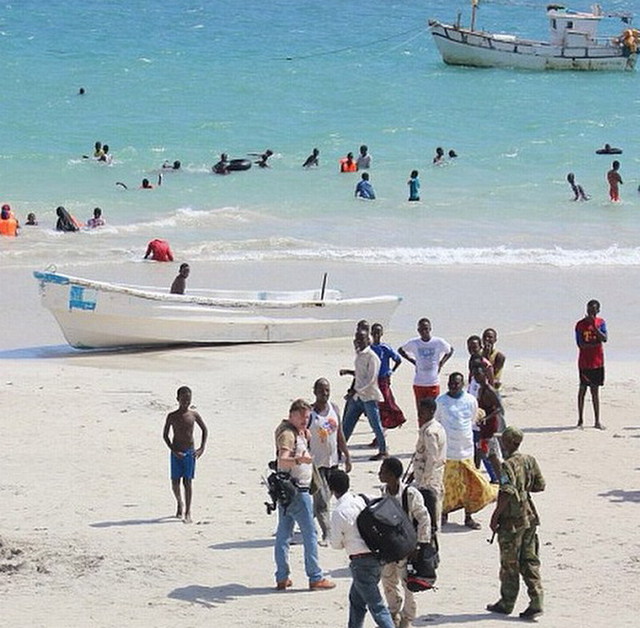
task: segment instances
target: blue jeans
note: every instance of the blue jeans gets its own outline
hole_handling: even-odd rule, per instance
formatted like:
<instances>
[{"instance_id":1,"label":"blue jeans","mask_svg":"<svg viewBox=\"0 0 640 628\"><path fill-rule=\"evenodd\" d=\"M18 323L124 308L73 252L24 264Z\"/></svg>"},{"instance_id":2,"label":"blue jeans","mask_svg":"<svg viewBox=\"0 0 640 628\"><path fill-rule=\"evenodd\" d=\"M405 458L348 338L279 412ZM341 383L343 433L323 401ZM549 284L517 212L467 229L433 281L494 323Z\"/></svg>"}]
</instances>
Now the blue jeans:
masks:
<instances>
[{"instance_id":1,"label":"blue jeans","mask_svg":"<svg viewBox=\"0 0 640 628\"><path fill-rule=\"evenodd\" d=\"M394 623L390 613L382 598L378 585L381 577L381 566L378 560L373 556L365 556L352 559L350 563L350 569L353 579L349 594L350 609L349 614L348 628L362 628L367 609L368 608L379 628L394 628Z\"/></svg>"},{"instance_id":2,"label":"blue jeans","mask_svg":"<svg viewBox=\"0 0 640 628\"><path fill-rule=\"evenodd\" d=\"M311 495L307 492L298 492L286 509L278 503L278 524L275 541L274 554L276 565L275 577L277 582L285 580L289 577L290 572L289 561L289 548L295 522L299 526L303 540L305 569L310 583L321 580L323 576L318 559L317 534L313 517L313 507Z\"/></svg>"},{"instance_id":3,"label":"blue jeans","mask_svg":"<svg viewBox=\"0 0 640 628\"><path fill-rule=\"evenodd\" d=\"M358 420L363 413L366 415L370 425L376 437L378 448L380 452L386 452L386 443L384 433L382 428L378 404L375 400L365 401L355 398L350 398L345 407L342 427L346 441L349 440L352 433Z\"/></svg>"}]
</instances>

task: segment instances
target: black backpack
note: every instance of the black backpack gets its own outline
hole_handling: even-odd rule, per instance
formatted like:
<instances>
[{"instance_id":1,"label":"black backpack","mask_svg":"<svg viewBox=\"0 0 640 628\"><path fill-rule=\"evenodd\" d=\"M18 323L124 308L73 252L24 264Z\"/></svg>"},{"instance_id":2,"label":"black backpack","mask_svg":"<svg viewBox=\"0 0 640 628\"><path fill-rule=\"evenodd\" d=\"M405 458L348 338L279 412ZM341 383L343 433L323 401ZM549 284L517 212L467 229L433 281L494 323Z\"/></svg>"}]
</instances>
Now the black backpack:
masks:
<instances>
[{"instance_id":1,"label":"black backpack","mask_svg":"<svg viewBox=\"0 0 640 628\"><path fill-rule=\"evenodd\" d=\"M394 562L405 558L417 547L417 537L415 527L398 501L394 497L385 496L371 500L365 496L361 495L366 504L365 508L359 514L356 521L359 533L373 554L383 563Z\"/></svg>"},{"instance_id":2,"label":"black backpack","mask_svg":"<svg viewBox=\"0 0 640 628\"><path fill-rule=\"evenodd\" d=\"M436 570L440 562L438 541L437 536L438 524L436 516L436 509L437 497L432 488L423 488L413 487L420 492L431 519L431 542L419 544L417 553L408 568L407 588L413 592L417 592L433 588L437 578ZM408 503L407 488L405 488L402 495L402 504L404 511L408 514ZM414 519L413 523L415 527L417 523Z\"/></svg>"}]
</instances>

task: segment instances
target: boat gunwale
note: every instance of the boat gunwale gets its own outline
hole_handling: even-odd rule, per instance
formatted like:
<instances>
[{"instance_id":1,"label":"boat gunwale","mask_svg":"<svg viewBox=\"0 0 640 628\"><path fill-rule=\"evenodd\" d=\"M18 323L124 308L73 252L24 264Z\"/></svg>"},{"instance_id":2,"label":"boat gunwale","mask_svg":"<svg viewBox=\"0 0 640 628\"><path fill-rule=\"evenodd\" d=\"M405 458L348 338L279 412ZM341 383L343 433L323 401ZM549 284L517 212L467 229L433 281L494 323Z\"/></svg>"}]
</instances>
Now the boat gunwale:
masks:
<instances>
[{"instance_id":1,"label":"boat gunwale","mask_svg":"<svg viewBox=\"0 0 640 628\"><path fill-rule=\"evenodd\" d=\"M208 297L155 292L125 285L91 280L49 272L34 271L33 275L42 284L48 283L62 285L73 284L101 291L127 295L150 301L163 302L167 304L188 304L206 307L282 309L290 309L310 307L325 307L329 305L351 305L367 303L401 302L402 297L394 295L382 295L370 297L361 297L342 299L306 299L287 301L282 300L239 299Z\"/></svg>"}]
</instances>

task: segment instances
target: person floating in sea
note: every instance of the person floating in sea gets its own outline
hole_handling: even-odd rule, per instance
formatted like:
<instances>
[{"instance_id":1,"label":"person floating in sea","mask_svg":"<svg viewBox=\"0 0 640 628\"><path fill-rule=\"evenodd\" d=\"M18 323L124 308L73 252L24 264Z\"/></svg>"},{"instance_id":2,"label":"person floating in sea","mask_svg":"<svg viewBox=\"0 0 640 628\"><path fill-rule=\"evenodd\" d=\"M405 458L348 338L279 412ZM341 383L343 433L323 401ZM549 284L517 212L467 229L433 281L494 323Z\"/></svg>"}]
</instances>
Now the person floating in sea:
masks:
<instances>
[{"instance_id":1,"label":"person floating in sea","mask_svg":"<svg viewBox=\"0 0 640 628\"><path fill-rule=\"evenodd\" d=\"M171 467L171 480L172 488L177 503L176 518L183 519L184 523L191 523L192 481L194 477L196 461L204 452L208 435L207 427L198 412L190 409L192 397L192 390L186 386L182 386L177 390L178 409L168 414L165 423L163 433L163 439L171 451L170 457ZM195 449L193 433L196 423L201 431L201 441L199 449ZM184 488L184 505L182 498L180 483L181 478ZM172 430L172 438L169 436Z\"/></svg>"},{"instance_id":2,"label":"person floating in sea","mask_svg":"<svg viewBox=\"0 0 640 628\"><path fill-rule=\"evenodd\" d=\"M153 189L154 187L149 181L147 178L143 178L141 184L140 189Z\"/></svg>"},{"instance_id":3,"label":"person floating in sea","mask_svg":"<svg viewBox=\"0 0 640 628\"><path fill-rule=\"evenodd\" d=\"M148 243L147 249L143 259L148 259L150 256L153 261L164 262L173 261L174 259L169 243L165 240L159 239L154 239Z\"/></svg>"},{"instance_id":4,"label":"person floating in sea","mask_svg":"<svg viewBox=\"0 0 640 628\"><path fill-rule=\"evenodd\" d=\"M18 231L19 225L17 220L12 213L9 205L6 204L2 206L0 214L0 236L5 236L14 237L18 235Z\"/></svg>"},{"instance_id":5,"label":"person floating in sea","mask_svg":"<svg viewBox=\"0 0 640 628\"><path fill-rule=\"evenodd\" d=\"M607 180L609 184L609 196L611 201L616 202L620 202L619 193L619 185L622 185L623 183L622 179L618 171L620 167L620 162L616 160L612 162L612 167L607 173Z\"/></svg>"},{"instance_id":6,"label":"person floating in sea","mask_svg":"<svg viewBox=\"0 0 640 628\"><path fill-rule=\"evenodd\" d=\"M615 154L622 154L622 149L614 147L613 148L610 144L606 143L603 148L595 150L596 154L602 154L606 155Z\"/></svg>"},{"instance_id":7,"label":"person floating in sea","mask_svg":"<svg viewBox=\"0 0 640 628\"><path fill-rule=\"evenodd\" d=\"M84 87L80 87L78 93L79 96L85 95L86 92Z\"/></svg>"},{"instance_id":8,"label":"person floating in sea","mask_svg":"<svg viewBox=\"0 0 640 628\"><path fill-rule=\"evenodd\" d=\"M229 174L229 161L227 153L222 153L218 162L212 166L212 170L215 174L219 174L224 175Z\"/></svg>"},{"instance_id":9,"label":"person floating in sea","mask_svg":"<svg viewBox=\"0 0 640 628\"><path fill-rule=\"evenodd\" d=\"M419 174L418 170L413 170L410 175L410 178L407 183L409 187L409 201L420 201L420 187Z\"/></svg>"},{"instance_id":10,"label":"person floating in sea","mask_svg":"<svg viewBox=\"0 0 640 628\"><path fill-rule=\"evenodd\" d=\"M349 152L346 157L340 160L340 173L351 172L356 172L358 169L357 163L354 160L352 152Z\"/></svg>"},{"instance_id":11,"label":"person floating in sea","mask_svg":"<svg viewBox=\"0 0 640 628\"><path fill-rule=\"evenodd\" d=\"M170 171L176 171L181 169L181 162L178 160L171 162L169 160L165 160L161 167L163 169L161 170Z\"/></svg>"},{"instance_id":12,"label":"person floating in sea","mask_svg":"<svg viewBox=\"0 0 640 628\"><path fill-rule=\"evenodd\" d=\"M93 217L88 220L86 224L87 228L95 228L100 227L105 225L105 221L102 217L102 212L101 208L97 207L93 209Z\"/></svg>"},{"instance_id":13,"label":"person floating in sea","mask_svg":"<svg viewBox=\"0 0 640 628\"><path fill-rule=\"evenodd\" d=\"M311 154L310 154L302 165L303 168L309 168L313 166L319 166L319 150L316 148L314 148Z\"/></svg>"},{"instance_id":14,"label":"person floating in sea","mask_svg":"<svg viewBox=\"0 0 640 628\"><path fill-rule=\"evenodd\" d=\"M184 295L186 288L186 281L190 273L190 268L188 263L182 263L179 268L179 272L172 284L170 288L170 294L179 294Z\"/></svg>"},{"instance_id":15,"label":"person floating in sea","mask_svg":"<svg viewBox=\"0 0 640 628\"><path fill-rule=\"evenodd\" d=\"M252 156L259 156L259 159L255 162L258 167L263 168L269 168L268 159L273 155L273 151L267 149L264 153L260 154L256 153L248 153Z\"/></svg>"},{"instance_id":16,"label":"person floating in sea","mask_svg":"<svg viewBox=\"0 0 640 628\"><path fill-rule=\"evenodd\" d=\"M435 165L441 165L445 163L445 157L444 150L442 147L438 147L437 146L435 155L432 162Z\"/></svg>"},{"instance_id":17,"label":"person floating in sea","mask_svg":"<svg viewBox=\"0 0 640 628\"><path fill-rule=\"evenodd\" d=\"M355 193L354 192L355 197L369 200L373 200L376 198L374 190L372 185L369 180L369 174L365 172L361 175L361 179L356 186Z\"/></svg>"},{"instance_id":18,"label":"person floating in sea","mask_svg":"<svg viewBox=\"0 0 640 628\"><path fill-rule=\"evenodd\" d=\"M98 157L97 158L98 161L103 163L110 164L112 163L112 156L109 152L109 147L106 143L102 147L102 154Z\"/></svg>"},{"instance_id":19,"label":"person floating in sea","mask_svg":"<svg viewBox=\"0 0 640 628\"><path fill-rule=\"evenodd\" d=\"M454 159L458 157L458 156L455 150L453 149L451 149L448 151L448 155L449 159Z\"/></svg>"},{"instance_id":20,"label":"person floating in sea","mask_svg":"<svg viewBox=\"0 0 640 628\"><path fill-rule=\"evenodd\" d=\"M371 162L372 158L368 151L367 145L361 145L359 151L359 155L356 162L357 168L359 170L363 170L371 168Z\"/></svg>"},{"instance_id":21,"label":"person floating in sea","mask_svg":"<svg viewBox=\"0 0 640 628\"><path fill-rule=\"evenodd\" d=\"M63 206L59 206L56 210L57 217L56 228L57 231L68 232L75 232L79 230L80 226L76 220Z\"/></svg>"},{"instance_id":22,"label":"person floating in sea","mask_svg":"<svg viewBox=\"0 0 640 628\"><path fill-rule=\"evenodd\" d=\"M591 198L585 192L582 186L575 182L575 173L571 172L567 174L567 180L570 185L574 195L573 201L587 201Z\"/></svg>"}]
</instances>

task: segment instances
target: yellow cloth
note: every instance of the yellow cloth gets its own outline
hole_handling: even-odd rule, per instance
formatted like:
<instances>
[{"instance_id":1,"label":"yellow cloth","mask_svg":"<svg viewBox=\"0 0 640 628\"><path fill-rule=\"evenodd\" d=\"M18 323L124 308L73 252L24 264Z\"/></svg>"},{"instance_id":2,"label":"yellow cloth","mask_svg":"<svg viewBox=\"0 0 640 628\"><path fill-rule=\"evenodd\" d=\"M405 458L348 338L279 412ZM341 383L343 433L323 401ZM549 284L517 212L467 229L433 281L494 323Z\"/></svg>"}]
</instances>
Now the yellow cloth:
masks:
<instances>
[{"instance_id":1,"label":"yellow cloth","mask_svg":"<svg viewBox=\"0 0 640 628\"><path fill-rule=\"evenodd\" d=\"M463 460L447 460L444 473L444 497L443 510L444 514L463 508L470 514L478 512L488 504L496 500L499 486L490 484L476 468L472 459Z\"/></svg>"}]
</instances>

